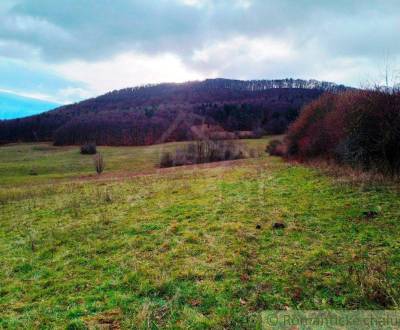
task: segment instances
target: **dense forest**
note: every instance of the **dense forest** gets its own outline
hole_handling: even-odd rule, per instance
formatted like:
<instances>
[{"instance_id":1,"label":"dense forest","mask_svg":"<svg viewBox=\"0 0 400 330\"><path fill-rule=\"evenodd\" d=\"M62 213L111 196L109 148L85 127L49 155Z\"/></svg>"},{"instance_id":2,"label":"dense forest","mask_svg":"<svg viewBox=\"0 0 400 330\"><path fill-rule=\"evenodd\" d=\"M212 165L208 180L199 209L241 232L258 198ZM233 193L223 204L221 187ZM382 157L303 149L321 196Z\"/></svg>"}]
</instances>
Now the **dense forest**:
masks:
<instances>
[{"instance_id":1,"label":"dense forest","mask_svg":"<svg viewBox=\"0 0 400 330\"><path fill-rule=\"evenodd\" d=\"M296 119L302 106L317 98L326 91L333 93L346 90L345 86L324 82L290 79L274 80L245 81L222 79L210 79L201 82L175 83L168 83L130 88L111 92L101 96L58 108L38 115L19 119L0 121L0 143L40 141L52 141L57 145L69 145L93 142L99 145L145 145L169 141L191 140L197 138L199 134L216 134L222 138L257 136L263 134L278 134L284 132L290 123Z\"/></svg>"}]
</instances>

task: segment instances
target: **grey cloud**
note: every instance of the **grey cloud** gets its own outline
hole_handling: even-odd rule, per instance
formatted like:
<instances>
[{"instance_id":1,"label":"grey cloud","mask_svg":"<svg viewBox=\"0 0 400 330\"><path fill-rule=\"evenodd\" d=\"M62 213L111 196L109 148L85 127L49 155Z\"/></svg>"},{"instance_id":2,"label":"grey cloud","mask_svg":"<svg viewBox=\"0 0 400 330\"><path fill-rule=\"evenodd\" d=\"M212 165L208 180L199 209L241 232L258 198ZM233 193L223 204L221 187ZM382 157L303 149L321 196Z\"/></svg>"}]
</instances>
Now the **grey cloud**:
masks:
<instances>
[{"instance_id":1,"label":"grey cloud","mask_svg":"<svg viewBox=\"0 0 400 330\"><path fill-rule=\"evenodd\" d=\"M186 6L176 1L136 1L122 0L118 1L98 0L86 0L56 1L44 0L18 2L10 11L1 25L0 32L0 38L12 38L30 45L39 49L47 60L58 61L73 58L95 59L104 58L124 50L136 49L143 51L177 51L192 46L200 31L200 10L193 7ZM23 24L30 25L31 29L20 29Z\"/></svg>"},{"instance_id":2,"label":"grey cloud","mask_svg":"<svg viewBox=\"0 0 400 330\"><path fill-rule=\"evenodd\" d=\"M189 66L207 72L216 67L219 62L213 59L200 63L192 59L195 51L240 35L249 38L270 37L290 43L303 57L290 63L269 61L257 63L247 63L247 69L253 73L276 72L275 67L285 72L295 64L301 66L295 72L311 72L322 65L314 61L332 62L336 58L351 58L355 61L361 57L370 61L379 60L386 51L397 57L400 52L400 45L397 41L400 30L400 7L397 0L376 1L372 0L338 0L334 1L290 0L273 1L267 0L248 0L250 6L241 6L240 0L204 0L199 6L189 6L182 0L73 0L66 1L41 0L6 0L0 8L0 41L22 45L47 61L62 62L70 59L99 60L129 50L150 54L168 52L176 54ZM241 55L236 59L229 59L220 73L240 76L244 73L246 61Z\"/></svg>"},{"instance_id":3,"label":"grey cloud","mask_svg":"<svg viewBox=\"0 0 400 330\"><path fill-rule=\"evenodd\" d=\"M345 50L353 48L354 43L367 33L373 32L372 36L378 47L398 31L399 5L394 1L327 1L293 0L279 1L253 0L248 9L237 5L231 0L205 1L204 6L189 6L178 0L76 0L64 1L42 0L18 0L8 12L0 28L0 36L5 39L11 38L38 48L46 59L55 61L71 58L100 58L127 49L135 49L146 52L159 52L168 51L189 55L193 49L210 41L240 34L251 36L265 34L296 38L315 37L320 38L322 45L326 39ZM362 47L362 52L374 46ZM25 29L20 29L25 24Z\"/></svg>"}]
</instances>

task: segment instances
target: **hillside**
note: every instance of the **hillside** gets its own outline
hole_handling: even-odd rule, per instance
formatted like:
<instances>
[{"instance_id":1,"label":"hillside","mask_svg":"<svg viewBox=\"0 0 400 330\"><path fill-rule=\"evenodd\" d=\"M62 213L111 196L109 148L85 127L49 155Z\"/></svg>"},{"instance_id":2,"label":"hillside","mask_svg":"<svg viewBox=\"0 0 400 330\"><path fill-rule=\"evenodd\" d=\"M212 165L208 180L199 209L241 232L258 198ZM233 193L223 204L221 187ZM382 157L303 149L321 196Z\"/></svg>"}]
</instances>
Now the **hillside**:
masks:
<instances>
[{"instance_id":1,"label":"hillside","mask_svg":"<svg viewBox=\"0 0 400 330\"><path fill-rule=\"evenodd\" d=\"M106 170L100 177L94 174L92 156L80 155L78 147L57 147L47 144L18 144L0 147L0 280L0 328L11 329L261 329L261 312L272 309L285 310L397 309L400 302L398 286L400 275L399 260L400 200L397 186L365 183L365 176L346 178L338 180L319 171L299 164L290 164L262 153L261 157L221 163L157 170L156 165L160 152L178 147L183 142L140 147L98 147L106 161ZM258 150L264 150L267 139L241 141ZM282 222L287 226L282 229L273 229L274 222Z\"/></svg>"},{"instance_id":2,"label":"hillside","mask_svg":"<svg viewBox=\"0 0 400 330\"><path fill-rule=\"evenodd\" d=\"M223 79L211 79L200 82L177 83L168 83L131 88L111 92L101 96L78 103L62 107L39 115L26 118L0 122L0 143L23 141L52 141L57 145L80 144L89 141L93 141L100 145L145 145L168 141L189 140L193 138L191 127L203 124L218 126L221 130L230 132L241 131L275 134L282 133L297 116L300 108L326 91L333 92L345 90L345 86L324 82L288 79L278 80L243 81Z\"/></svg>"},{"instance_id":3,"label":"hillside","mask_svg":"<svg viewBox=\"0 0 400 330\"><path fill-rule=\"evenodd\" d=\"M10 119L27 116L35 115L48 110L53 109L59 106L59 104L42 100L31 98L26 97L6 92L0 91L0 119Z\"/></svg>"}]
</instances>

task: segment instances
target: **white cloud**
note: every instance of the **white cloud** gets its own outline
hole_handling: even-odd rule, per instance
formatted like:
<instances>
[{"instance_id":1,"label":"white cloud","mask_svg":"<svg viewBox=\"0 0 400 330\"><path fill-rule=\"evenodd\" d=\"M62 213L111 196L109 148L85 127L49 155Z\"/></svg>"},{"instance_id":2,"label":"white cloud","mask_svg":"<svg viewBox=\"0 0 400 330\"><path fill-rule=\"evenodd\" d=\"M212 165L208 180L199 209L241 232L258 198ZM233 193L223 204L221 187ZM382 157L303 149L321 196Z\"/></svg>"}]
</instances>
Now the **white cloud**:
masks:
<instances>
[{"instance_id":1,"label":"white cloud","mask_svg":"<svg viewBox=\"0 0 400 330\"><path fill-rule=\"evenodd\" d=\"M289 43L282 40L266 37L249 38L242 36L238 36L224 41L218 42L195 51L192 59L195 62L206 62L215 61L220 64L229 62L233 59L241 58L246 58L253 61L261 61L278 59L286 59L294 55L294 51Z\"/></svg>"},{"instance_id":2,"label":"white cloud","mask_svg":"<svg viewBox=\"0 0 400 330\"><path fill-rule=\"evenodd\" d=\"M168 54L153 56L149 56L132 52L119 55L109 60L96 62L72 61L58 65L53 65L53 69L59 74L68 79L81 82L87 86L87 90L80 90L81 95L89 95L93 96L117 89L150 83L167 82L181 82L185 81L203 79L204 75L185 66L180 59L176 55Z\"/></svg>"},{"instance_id":3,"label":"white cloud","mask_svg":"<svg viewBox=\"0 0 400 330\"><path fill-rule=\"evenodd\" d=\"M242 8L247 9L251 7L252 3L252 1L250 0L236 0L236 5Z\"/></svg>"},{"instance_id":4,"label":"white cloud","mask_svg":"<svg viewBox=\"0 0 400 330\"><path fill-rule=\"evenodd\" d=\"M19 96L30 98L38 100L53 102L58 103L60 102L55 101L53 97L47 94L31 92L20 91L16 91L7 89L4 89L0 88L0 92L3 92Z\"/></svg>"},{"instance_id":5,"label":"white cloud","mask_svg":"<svg viewBox=\"0 0 400 330\"><path fill-rule=\"evenodd\" d=\"M198 8L206 6L212 7L214 5L218 5L218 1L213 2L213 0L178 0L185 5L194 7L198 7ZM240 8L246 9L250 7L252 3L252 0L230 0L233 6ZM221 0L220 3L222 3Z\"/></svg>"},{"instance_id":6,"label":"white cloud","mask_svg":"<svg viewBox=\"0 0 400 330\"><path fill-rule=\"evenodd\" d=\"M14 16L5 17L2 23L4 27L1 27L11 35L17 34L22 37L28 37L46 40L49 41L57 41L61 43L73 41L73 37L67 32L63 29L51 23L44 19L37 18L24 15L18 15Z\"/></svg>"},{"instance_id":7,"label":"white cloud","mask_svg":"<svg viewBox=\"0 0 400 330\"><path fill-rule=\"evenodd\" d=\"M200 7L206 3L206 1L204 0L181 0L182 3L188 6Z\"/></svg>"},{"instance_id":8,"label":"white cloud","mask_svg":"<svg viewBox=\"0 0 400 330\"><path fill-rule=\"evenodd\" d=\"M93 96L93 92L83 88L72 87L68 87L58 91L54 97L54 98L57 103L64 104L68 104L77 102L77 101L89 98Z\"/></svg>"},{"instance_id":9,"label":"white cloud","mask_svg":"<svg viewBox=\"0 0 400 330\"><path fill-rule=\"evenodd\" d=\"M10 40L0 40L0 58L8 58L16 60L21 59L30 60L34 59L37 60L39 57L39 51L33 47L24 43L18 41Z\"/></svg>"},{"instance_id":10,"label":"white cloud","mask_svg":"<svg viewBox=\"0 0 400 330\"><path fill-rule=\"evenodd\" d=\"M238 36L223 42L218 42L194 51L193 56L190 62L185 62L175 54L162 54L153 56L130 52L121 54L109 60L101 61L71 61L61 64L53 64L52 69L58 74L69 80L83 83L87 88L68 88L60 91L55 98L62 101L81 99L105 93L112 90L151 83L168 82L181 82L216 77L223 73L225 68L243 62L251 61L255 63L288 59L296 54L289 44L284 42L267 37L250 39L242 36Z\"/></svg>"}]
</instances>

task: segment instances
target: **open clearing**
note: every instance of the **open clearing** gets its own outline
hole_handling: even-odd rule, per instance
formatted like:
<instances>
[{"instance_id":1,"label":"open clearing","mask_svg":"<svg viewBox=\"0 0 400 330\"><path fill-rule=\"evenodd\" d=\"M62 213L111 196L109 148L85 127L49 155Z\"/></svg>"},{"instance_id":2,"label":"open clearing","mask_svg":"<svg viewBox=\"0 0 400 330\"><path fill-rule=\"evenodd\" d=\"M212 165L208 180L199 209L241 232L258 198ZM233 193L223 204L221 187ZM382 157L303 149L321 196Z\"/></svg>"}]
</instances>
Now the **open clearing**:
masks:
<instances>
[{"instance_id":1,"label":"open clearing","mask_svg":"<svg viewBox=\"0 0 400 330\"><path fill-rule=\"evenodd\" d=\"M311 168L286 163L279 159L265 156L226 163L159 170L155 168L162 149L174 150L178 143L145 147L114 147L100 148L106 163L106 170L99 180L93 178L92 157L80 155L77 147L56 148L46 144L19 144L0 147L0 328L83 329L87 327L129 328L236 329L260 327L260 312L267 309L299 308L304 309L398 309L400 301L399 284L400 243L399 239L400 201L396 187L384 185L346 184ZM265 139L244 141L261 152L266 143ZM286 223L285 229L272 229L274 222Z\"/></svg>"}]
</instances>

